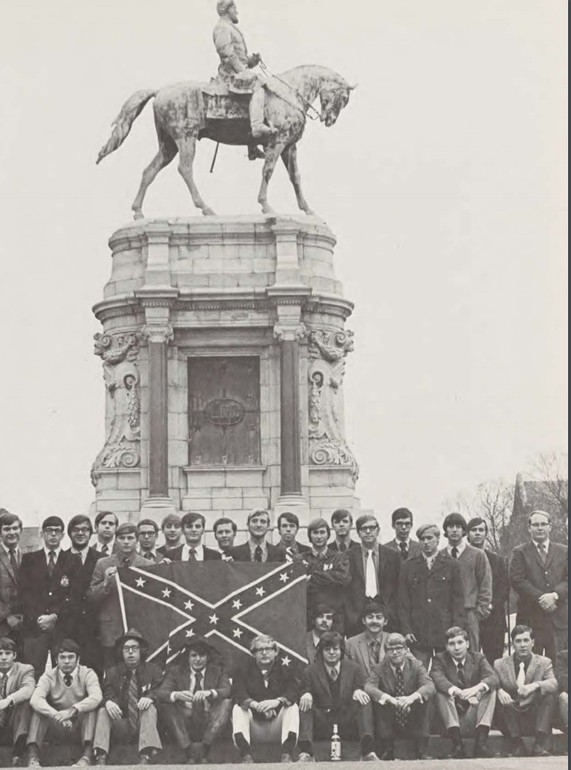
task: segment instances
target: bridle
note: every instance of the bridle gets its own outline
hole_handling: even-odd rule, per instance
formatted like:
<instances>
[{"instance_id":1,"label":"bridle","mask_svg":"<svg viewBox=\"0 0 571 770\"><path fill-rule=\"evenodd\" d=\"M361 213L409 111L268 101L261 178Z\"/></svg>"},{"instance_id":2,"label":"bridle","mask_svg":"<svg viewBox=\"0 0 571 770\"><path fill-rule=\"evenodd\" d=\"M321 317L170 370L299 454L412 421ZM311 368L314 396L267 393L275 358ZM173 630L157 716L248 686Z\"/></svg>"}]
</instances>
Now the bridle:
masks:
<instances>
[{"instance_id":1,"label":"bridle","mask_svg":"<svg viewBox=\"0 0 571 770\"><path fill-rule=\"evenodd\" d=\"M263 73L268 77L274 78L287 87L291 91L292 91L304 106L303 110L299 105L289 101L286 97L281 94L272 91L272 94L280 98L292 107L298 110L308 117L312 120L322 120L323 116L321 112L317 111L309 101L299 93L299 91L281 78L270 71L266 64L261 59L259 65ZM313 111L314 115L311 114Z\"/></svg>"}]
</instances>

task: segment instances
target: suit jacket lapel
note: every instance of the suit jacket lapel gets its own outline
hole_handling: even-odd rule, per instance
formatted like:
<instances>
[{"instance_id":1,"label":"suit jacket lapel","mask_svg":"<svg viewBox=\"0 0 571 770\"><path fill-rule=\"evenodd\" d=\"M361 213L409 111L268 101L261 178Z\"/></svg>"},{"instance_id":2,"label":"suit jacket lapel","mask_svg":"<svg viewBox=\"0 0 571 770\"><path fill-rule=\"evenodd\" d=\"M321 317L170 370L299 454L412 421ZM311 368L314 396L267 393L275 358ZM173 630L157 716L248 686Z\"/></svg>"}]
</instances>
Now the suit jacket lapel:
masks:
<instances>
[{"instance_id":1,"label":"suit jacket lapel","mask_svg":"<svg viewBox=\"0 0 571 770\"><path fill-rule=\"evenodd\" d=\"M363 548L360 547L352 549L355 553L354 558L356 562L359 575L364 585L365 581L365 577L363 563L363 554L362 549Z\"/></svg>"},{"instance_id":2,"label":"suit jacket lapel","mask_svg":"<svg viewBox=\"0 0 571 770\"><path fill-rule=\"evenodd\" d=\"M14 582L16 581L16 577L12 568L9 557L2 545L0 548L0 559Z\"/></svg>"},{"instance_id":3,"label":"suit jacket lapel","mask_svg":"<svg viewBox=\"0 0 571 770\"><path fill-rule=\"evenodd\" d=\"M525 679L526 684L532 683L534 681L534 677L538 664L538 660L537 655L533 654L530 662L527 668Z\"/></svg>"},{"instance_id":4,"label":"suit jacket lapel","mask_svg":"<svg viewBox=\"0 0 571 770\"><path fill-rule=\"evenodd\" d=\"M342 659L340 669L340 700L343 701L345 694L349 687L349 679L350 675L349 672L348 667L343 665L343 661Z\"/></svg>"}]
</instances>

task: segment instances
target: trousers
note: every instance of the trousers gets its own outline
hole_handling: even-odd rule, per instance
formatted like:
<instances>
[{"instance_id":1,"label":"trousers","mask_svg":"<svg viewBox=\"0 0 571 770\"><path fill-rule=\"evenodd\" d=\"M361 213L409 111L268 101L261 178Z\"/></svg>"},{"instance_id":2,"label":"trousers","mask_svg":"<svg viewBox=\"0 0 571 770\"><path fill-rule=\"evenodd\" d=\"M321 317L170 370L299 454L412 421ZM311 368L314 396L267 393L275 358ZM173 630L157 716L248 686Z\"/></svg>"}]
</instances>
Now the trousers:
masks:
<instances>
[{"instance_id":1,"label":"trousers","mask_svg":"<svg viewBox=\"0 0 571 770\"><path fill-rule=\"evenodd\" d=\"M338 727L340 736L351 740L358 734L361 740L366 736L373 736L374 732L373 712L371 703L363 706L354 701L349 704L334 716L328 711L314 707L309 711L300 713L300 722L299 741L308 741L312 742L314 738L327 739L331 738L334 722Z\"/></svg>"},{"instance_id":2,"label":"trousers","mask_svg":"<svg viewBox=\"0 0 571 770\"><path fill-rule=\"evenodd\" d=\"M462 736L472 736L478 726L490 727L494 713L496 702L496 691L492 690L487 692L482 696L477 705L470 705L466 711L458 710L455 699L439 691L436 696L436 703L437 709L446 730L452 727L460 727Z\"/></svg>"},{"instance_id":3,"label":"trousers","mask_svg":"<svg viewBox=\"0 0 571 770\"><path fill-rule=\"evenodd\" d=\"M382 739L392 739L398 735L405 737L411 737L418 739L427 737L429 733L428 722L428 703L423 703L415 702L411 708L406 725L403 729L396 720L396 709L388 704L382 705L378 703L373 703L375 724L378 737Z\"/></svg>"},{"instance_id":4,"label":"trousers","mask_svg":"<svg viewBox=\"0 0 571 770\"><path fill-rule=\"evenodd\" d=\"M234 739L237 734L242 734L249 745L253 743L272 743L277 742L284 743L290 733L299 734L299 726L300 722L298 704L282 707L275 718L269 720L254 718L253 713L250 709L245 709L235 704L232 710L232 728Z\"/></svg>"},{"instance_id":5,"label":"trousers","mask_svg":"<svg viewBox=\"0 0 571 770\"><path fill-rule=\"evenodd\" d=\"M181 703L165 703L159 704L159 713L169 733L180 748L185 750L189 748L193 742L201 742L209 746L214 743L230 719L231 699L222 699L214 702L208 710L202 710L199 716L194 709L189 710Z\"/></svg>"},{"instance_id":6,"label":"trousers","mask_svg":"<svg viewBox=\"0 0 571 770\"><path fill-rule=\"evenodd\" d=\"M542 695L538 693L532 701L525 706L519 706L516 702L505 706L498 702L498 718L505 733L512 738L517 738L528 735L533 735L538 732L551 734L553 719L557 698L556 694L550 694Z\"/></svg>"},{"instance_id":7,"label":"trousers","mask_svg":"<svg viewBox=\"0 0 571 770\"><path fill-rule=\"evenodd\" d=\"M27 744L34 743L38 745L42 744L47 734L53 739L61 739L71 735L75 739L79 733L81 739L82 745L88 742L92 743L94 737L97 713L94 709L93 711L85 712L78 714L71 732L63 728L56 722L48 716L41 715L37 712L33 712L29 726Z\"/></svg>"},{"instance_id":8,"label":"trousers","mask_svg":"<svg viewBox=\"0 0 571 770\"><path fill-rule=\"evenodd\" d=\"M138 753L151 749L161 750L162 746L157 727L157 711L154 705L147 709L139 712L139 719L138 732L134 731L128 719L124 718L116 720L111 719L104 705L98 709L93 745L95 750L99 750L108 754L112 737L122 742L128 742L134 738L138 738Z\"/></svg>"}]
</instances>

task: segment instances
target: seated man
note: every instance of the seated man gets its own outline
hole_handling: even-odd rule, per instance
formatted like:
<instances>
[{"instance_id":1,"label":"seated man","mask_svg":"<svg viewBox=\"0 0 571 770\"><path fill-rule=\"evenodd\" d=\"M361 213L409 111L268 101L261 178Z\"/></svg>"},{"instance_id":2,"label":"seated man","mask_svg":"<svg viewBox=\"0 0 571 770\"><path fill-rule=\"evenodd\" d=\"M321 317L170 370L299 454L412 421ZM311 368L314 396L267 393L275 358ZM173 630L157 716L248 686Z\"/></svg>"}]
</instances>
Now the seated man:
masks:
<instances>
[{"instance_id":1,"label":"seated man","mask_svg":"<svg viewBox=\"0 0 571 770\"><path fill-rule=\"evenodd\" d=\"M364 673L356 663L345 658L343 637L337 632L325 632L319 642L316 662L307 666L303 673L301 682L299 754L298 761L303 762L313 761L313 736L329 739L333 732L333 726L337 725L341 737L351 738L355 733L357 728L361 743L361 753L363 761L374 761L379 759L374 751L373 720L370 698L363 689L365 680Z\"/></svg>"},{"instance_id":2,"label":"seated man","mask_svg":"<svg viewBox=\"0 0 571 770\"><path fill-rule=\"evenodd\" d=\"M475 731L475 740L474 757L490 757L494 756L486 744L495 708L498 679L483 653L470 651L467 632L461 627L452 627L446 631L446 652L437 653L433 660L431 673L436 689L436 705L442 721L453 744L452 749L447 758L462 758L466 756L462 735L471 737Z\"/></svg>"},{"instance_id":3,"label":"seated man","mask_svg":"<svg viewBox=\"0 0 571 770\"><path fill-rule=\"evenodd\" d=\"M147 642L137 630L131 629L117 641L117 648L121 653L122 662L106 671L103 689L104 704L98 710L94 741L94 750L97 765L105 765L109 752L111 735L124 743L136 738L138 742L139 764L148 764L153 755L161 749L162 745L157 729L157 711L150 691L159 684L162 678L162 670L155 664L144 660Z\"/></svg>"},{"instance_id":4,"label":"seated man","mask_svg":"<svg viewBox=\"0 0 571 770\"><path fill-rule=\"evenodd\" d=\"M313 616L312 627L307 633L306 655L310 664L314 663L316 659L318 645L321 638L324 633L332 630L334 619L334 611L329 605L322 603L316 606L313 611Z\"/></svg>"},{"instance_id":5,"label":"seated man","mask_svg":"<svg viewBox=\"0 0 571 770\"><path fill-rule=\"evenodd\" d=\"M568 731L568 651L564 650L557 654L555 670L558 684L559 694L559 710L561 722L566 735Z\"/></svg>"},{"instance_id":6,"label":"seated man","mask_svg":"<svg viewBox=\"0 0 571 770\"><path fill-rule=\"evenodd\" d=\"M363 670L368 678L372 672L373 666L381 662L385 655L385 643L387 635L383 630L386 622L384 607L379 602L368 602L365 606L362 613L362 622L365 628L363 632L348 639L346 643L346 653L347 657L357 663Z\"/></svg>"},{"instance_id":7,"label":"seated man","mask_svg":"<svg viewBox=\"0 0 571 770\"><path fill-rule=\"evenodd\" d=\"M80 648L74 640L63 639L57 651L57 663L56 667L44 673L40 678L29 703L33 710L28 733L28 767L40 767L39 748L47 734L54 740L62 739L66 735L75 737L78 732L81 738L82 755L75 766L87 766L91 764L92 756L92 746L95 729L97 709L103 698L98 678L94 671L80 664Z\"/></svg>"},{"instance_id":8,"label":"seated man","mask_svg":"<svg viewBox=\"0 0 571 770\"><path fill-rule=\"evenodd\" d=\"M187 640L185 647L187 654L182 653L168 669L165 676L156 693L161 718L177 744L186 754L189 762L206 762L211 746L217 739L229 720L231 711L230 690L230 681L217 651L203 637L197 636Z\"/></svg>"},{"instance_id":9,"label":"seated man","mask_svg":"<svg viewBox=\"0 0 571 770\"><path fill-rule=\"evenodd\" d=\"M235 702L232 712L232 722L233 740L241 755L244 762L253 762L250 745L254 742L268 742L281 741L282 750L281 762L292 762L292 752L297 740L299 729L299 712L297 704L297 686L293 674L278 662L278 647L274 639L266 635L259 635L252 640L250 648L253 658L249 663L237 670L232 685L232 697Z\"/></svg>"},{"instance_id":10,"label":"seated man","mask_svg":"<svg viewBox=\"0 0 571 770\"><path fill-rule=\"evenodd\" d=\"M12 766L21 766L27 735L30 716L29 702L35 687L34 670L32 666L24 663L16 662L16 644L11 638L3 637L0 641L0 733L3 744L9 742L12 747Z\"/></svg>"},{"instance_id":11,"label":"seated man","mask_svg":"<svg viewBox=\"0 0 571 770\"><path fill-rule=\"evenodd\" d=\"M375 704L373 708L377 733L382 742L383 748L381 759L390 760L395 759L394 740L396 735L414 738L417 759L429 758L426 753L428 734L428 703L435 693L434 685L422 663L408 654L405 639L401 634L393 633L388 636L385 646L385 658L375 666L365 685L365 689Z\"/></svg>"},{"instance_id":12,"label":"seated man","mask_svg":"<svg viewBox=\"0 0 571 770\"><path fill-rule=\"evenodd\" d=\"M498 700L498 714L503 732L512 739L512 756L527 756L528 752L522 737L528 734L535 734L535 740L532 752L534 756L549 756L546 746L547 738L551 735L552 723L556 704L557 682L550 659L532 652L534 641L532 629L524 625L516 625L511 632L514 654L494 661L494 669L499 679Z\"/></svg>"}]
</instances>

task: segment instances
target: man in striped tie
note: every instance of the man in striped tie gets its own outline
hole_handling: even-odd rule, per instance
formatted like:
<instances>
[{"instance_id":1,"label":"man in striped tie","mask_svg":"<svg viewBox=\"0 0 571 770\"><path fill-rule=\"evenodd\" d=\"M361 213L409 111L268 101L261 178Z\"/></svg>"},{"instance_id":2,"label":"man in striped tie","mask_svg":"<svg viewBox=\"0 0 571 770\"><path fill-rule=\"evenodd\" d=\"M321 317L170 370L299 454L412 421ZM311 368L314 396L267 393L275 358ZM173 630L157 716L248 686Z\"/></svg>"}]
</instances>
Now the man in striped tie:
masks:
<instances>
[{"instance_id":1,"label":"man in striped tie","mask_svg":"<svg viewBox=\"0 0 571 770\"><path fill-rule=\"evenodd\" d=\"M105 765L109 754L111 738L117 739L121 742L138 741L139 764L149 764L153 755L163 747L157 729L157 711L152 691L162 680L162 671L155 663L145 661L147 642L140 632L135 629L131 629L116 642L121 662L107 671L103 689L104 702L98 711L94 742L94 751L97 765Z\"/></svg>"}]
</instances>

